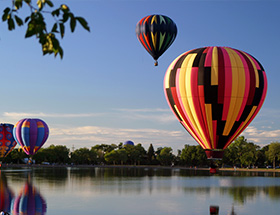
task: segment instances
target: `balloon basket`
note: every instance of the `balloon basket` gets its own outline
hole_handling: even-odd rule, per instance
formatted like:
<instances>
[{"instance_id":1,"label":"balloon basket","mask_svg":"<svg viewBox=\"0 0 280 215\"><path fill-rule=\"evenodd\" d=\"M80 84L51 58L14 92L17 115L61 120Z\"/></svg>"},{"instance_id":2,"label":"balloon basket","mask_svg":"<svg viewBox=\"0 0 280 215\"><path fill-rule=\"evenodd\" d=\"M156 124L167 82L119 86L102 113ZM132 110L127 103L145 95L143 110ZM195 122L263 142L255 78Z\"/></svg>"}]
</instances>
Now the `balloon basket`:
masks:
<instances>
[{"instance_id":1,"label":"balloon basket","mask_svg":"<svg viewBox=\"0 0 280 215\"><path fill-rule=\"evenodd\" d=\"M219 206L212 206L214 205L210 206L210 215L218 215L219 213Z\"/></svg>"},{"instance_id":2,"label":"balloon basket","mask_svg":"<svg viewBox=\"0 0 280 215\"><path fill-rule=\"evenodd\" d=\"M221 160L223 157L224 151L219 151L209 150L205 150L206 155L208 159L215 160Z\"/></svg>"}]
</instances>

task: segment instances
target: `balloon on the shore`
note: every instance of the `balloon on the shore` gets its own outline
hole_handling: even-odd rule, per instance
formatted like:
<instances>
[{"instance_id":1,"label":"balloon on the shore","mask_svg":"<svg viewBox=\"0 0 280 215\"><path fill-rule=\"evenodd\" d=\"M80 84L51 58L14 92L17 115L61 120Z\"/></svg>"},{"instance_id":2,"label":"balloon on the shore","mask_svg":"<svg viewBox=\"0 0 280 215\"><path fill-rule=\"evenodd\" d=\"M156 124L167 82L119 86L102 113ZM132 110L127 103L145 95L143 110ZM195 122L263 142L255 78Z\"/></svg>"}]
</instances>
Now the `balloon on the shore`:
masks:
<instances>
[{"instance_id":1,"label":"balloon on the shore","mask_svg":"<svg viewBox=\"0 0 280 215\"><path fill-rule=\"evenodd\" d=\"M39 119L32 119L26 118L28 119L23 119L19 121L18 121L14 127L13 132L14 137L17 142L22 148L27 155L34 155L42 146L46 141L48 137L49 133L49 130L47 125L43 120Z\"/></svg>"},{"instance_id":2,"label":"balloon on the shore","mask_svg":"<svg viewBox=\"0 0 280 215\"><path fill-rule=\"evenodd\" d=\"M134 146L134 142L130 140L129 140L125 142L124 145L125 147L125 145L129 145Z\"/></svg>"},{"instance_id":3,"label":"balloon on the shore","mask_svg":"<svg viewBox=\"0 0 280 215\"><path fill-rule=\"evenodd\" d=\"M143 46L152 57L154 58L155 62L155 66L157 66L157 59L168 49L175 39L177 34L177 29L176 25L173 21L173 20L166 16L162 15L150 15L143 18L137 23L136 28L136 35L138 39Z\"/></svg>"},{"instance_id":4,"label":"balloon on the shore","mask_svg":"<svg viewBox=\"0 0 280 215\"><path fill-rule=\"evenodd\" d=\"M0 158L6 157L14 148L16 145L17 144L13 136L13 129L14 125L6 123L2 124L1 122L0 127Z\"/></svg>"},{"instance_id":5,"label":"balloon on the shore","mask_svg":"<svg viewBox=\"0 0 280 215\"><path fill-rule=\"evenodd\" d=\"M170 65L165 74L164 87L165 95L170 107L180 122L185 128L204 149L208 158L221 158L224 151L231 143L249 124L255 117L259 111L264 101L267 91L267 80L265 71L261 64L251 55L243 51L227 47L205 47L192 50L184 53L175 59Z\"/></svg>"}]
</instances>

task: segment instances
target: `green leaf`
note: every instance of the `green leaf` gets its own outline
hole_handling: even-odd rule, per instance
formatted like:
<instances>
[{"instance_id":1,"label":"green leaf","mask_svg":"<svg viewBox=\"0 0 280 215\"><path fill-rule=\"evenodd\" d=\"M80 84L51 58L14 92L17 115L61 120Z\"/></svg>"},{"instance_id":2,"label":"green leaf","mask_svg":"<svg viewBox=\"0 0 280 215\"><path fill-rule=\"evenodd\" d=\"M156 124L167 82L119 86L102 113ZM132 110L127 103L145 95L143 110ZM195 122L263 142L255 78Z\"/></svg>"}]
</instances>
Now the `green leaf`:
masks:
<instances>
[{"instance_id":1,"label":"green leaf","mask_svg":"<svg viewBox=\"0 0 280 215\"><path fill-rule=\"evenodd\" d=\"M24 0L24 2L25 2L29 5L31 2L31 0Z\"/></svg>"},{"instance_id":2,"label":"green leaf","mask_svg":"<svg viewBox=\"0 0 280 215\"><path fill-rule=\"evenodd\" d=\"M63 23L60 23L59 27L60 25L60 30L61 38L65 37L64 36L65 31L65 27Z\"/></svg>"},{"instance_id":3,"label":"green leaf","mask_svg":"<svg viewBox=\"0 0 280 215\"><path fill-rule=\"evenodd\" d=\"M10 31L15 29L15 24L13 18L10 17L8 20L8 28Z\"/></svg>"},{"instance_id":4,"label":"green leaf","mask_svg":"<svg viewBox=\"0 0 280 215\"><path fill-rule=\"evenodd\" d=\"M76 19L73 17L71 17L70 24L71 32L74 32L76 25Z\"/></svg>"},{"instance_id":5,"label":"green leaf","mask_svg":"<svg viewBox=\"0 0 280 215\"><path fill-rule=\"evenodd\" d=\"M21 8L22 6L22 0L15 0L14 5L16 9L17 10Z\"/></svg>"},{"instance_id":6,"label":"green leaf","mask_svg":"<svg viewBox=\"0 0 280 215\"><path fill-rule=\"evenodd\" d=\"M44 5L42 1L43 0L37 0L37 5L40 11L41 10L42 10Z\"/></svg>"},{"instance_id":7,"label":"green leaf","mask_svg":"<svg viewBox=\"0 0 280 215\"><path fill-rule=\"evenodd\" d=\"M88 31L90 31L90 29L86 20L82 17L76 17L76 20L80 21L79 22L82 26L82 27Z\"/></svg>"},{"instance_id":8,"label":"green leaf","mask_svg":"<svg viewBox=\"0 0 280 215\"><path fill-rule=\"evenodd\" d=\"M68 20L69 16L69 13L64 13L63 16L62 22L64 22L64 23Z\"/></svg>"},{"instance_id":9,"label":"green leaf","mask_svg":"<svg viewBox=\"0 0 280 215\"><path fill-rule=\"evenodd\" d=\"M57 16L57 18L60 14L60 9L55 9L57 10L54 10L51 12L52 16Z\"/></svg>"},{"instance_id":10,"label":"green leaf","mask_svg":"<svg viewBox=\"0 0 280 215\"><path fill-rule=\"evenodd\" d=\"M52 2L53 1L47 0L44 2L49 5L51 7L53 7L54 6Z\"/></svg>"},{"instance_id":11,"label":"green leaf","mask_svg":"<svg viewBox=\"0 0 280 215\"><path fill-rule=\"evenodd\" d=\"M6 8L3 12L2 19L2 21L6 21L10 15L10 8Z\"/></svg>"},{"instance_id":12,"label":"green leaf","mask_svg":"<svg viewBox=\"0 0 280 215\"><path fill-rule=\"evenodd\" d=\"M53 32L57 33L58 32L57 29L57 24L56 22L53 26L52 30L50 31Z\"/></svg>"},{"instance_id":13,"label":"green leaf","mask_svg":"<svg viewBox=\"0 0 280 215\"><path fill-rule=\"evenodd\" d=\"M24 25L23 24L23 23L22 19L15 15L15 19L18 26Z\"/></svg>"},{"instance_id":14,"label":"green leaf","mask_svg":"<svg viewBox=\"0 0 280 215\"><path fill-rule=\"evenodd\" d=\"M29 16L25 18L25 23L29 21L28 20L30 19L30 16Z\"/></svg>"}]
</instances>

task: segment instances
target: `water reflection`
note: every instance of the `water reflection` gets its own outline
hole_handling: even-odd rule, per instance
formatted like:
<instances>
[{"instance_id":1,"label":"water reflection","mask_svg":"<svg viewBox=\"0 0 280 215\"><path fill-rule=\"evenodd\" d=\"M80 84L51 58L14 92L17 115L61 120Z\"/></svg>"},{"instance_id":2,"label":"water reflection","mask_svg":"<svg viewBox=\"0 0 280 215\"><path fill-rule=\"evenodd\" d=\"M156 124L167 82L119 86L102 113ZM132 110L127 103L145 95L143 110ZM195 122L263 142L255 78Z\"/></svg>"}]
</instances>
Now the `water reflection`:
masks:
<instances>
[{"instance_id":1,"label":"water reflection","mask_svg":"<svg viewBox=\"0 0 280 215\"><path fill-rule=\"evenodd\" d=\"M209 174L209 171L202 171L194 169L186 170L178 169L142 168L45 168L35 169L5 169L6 177L1 174L1 192L9 189L11 194L11 200L13 192L8 188L7 183L18 193L12 202L11 215L47 215L46 208L46 200L48 204L48 215L75 214L82 214L125 215L129 214L174 215L208 215L221 215L264 214L258 213L261 207L271 210L272 206L279 205L280 195L280 179L272 175L268 177L244 174L233 172L220 172L214 176ZM3 200L6 194L1 196L0 204ZM70 205L66 207L60 207L65 204ZM113 206L111 210L107 205ZM277 213L267 213L273 215ZM129 200L130 204L126 204Z\"/></svg>"},{"instance_id":2,"label":"water reflection","mask_svg":"<svg viewBox=\"0 0 280 215\"><path fill-rule=\"evenodd\" d=\"M6 179L5 174L1 173L1 169L0 171L0 211L2 211L10 213L10 211L11 203L14 197L14 193L13 192L8 186L7 181L7 177Z\"/></svg>"},{"instance_id":3,"label":"water reflection","mask_svg":"<svg viewBox=\"0 0 280 215\"><path fill-rule=\"evenodd\" d=\"M45 200L33 185L32 182L31 177L30 175L24 186L17 197L15 199L13 203L12 208L13 215L45 215L46 211L46 202Z\"/></svg>"}]
</instances>

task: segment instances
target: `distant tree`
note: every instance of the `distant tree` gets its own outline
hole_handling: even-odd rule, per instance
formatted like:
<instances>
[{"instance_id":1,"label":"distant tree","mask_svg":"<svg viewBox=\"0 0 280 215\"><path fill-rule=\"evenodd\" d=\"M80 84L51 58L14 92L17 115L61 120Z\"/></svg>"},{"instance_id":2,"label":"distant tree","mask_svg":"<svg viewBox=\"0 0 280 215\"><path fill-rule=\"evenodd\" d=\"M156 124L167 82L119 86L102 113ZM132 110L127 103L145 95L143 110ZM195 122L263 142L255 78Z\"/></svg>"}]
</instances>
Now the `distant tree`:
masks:
<instances>
[{"instance_id":1,"label":"distant tree","mask_svg":"<svg viewBox=\"0 0 280 215\"><path fill-rule=\"evenodd\" d=\"M128 157L127 154L126 150L123 148L122 148L118 150L119 158L119 159L121 163L121 165L122 165L127 162Z\"/></svg>"},{"instance_id":2,"label":"distant tree","mask_svg":"<svg viewBox=\"0 0 280 215\"><path fill-rule=\"evenodd\" d=\"M93 150L89 150L89 149L85 147L83 148L77 149L73 152L71 154L71 159L73 163L78 164L95 164L95 163L97 159L97 153Z\"/></svg>"},{"instance_id":3,"label":"distant tree","mask_svg":"<svg viewBox=\"0 0 280 215\"><path fill-rule=\"evenodd\" d=\"M120 158L119 154L116 150L112 150L112 151L106 153L104 157L106 162L109 164L113 163L115 165L118 160L119 162Z\"/></svg>"},{"instance_id":4,"label":"distant tree","mask_svg":"<svg viewBox=\"0 0 280 215\"><path fill-rule=\"evenodd\" d=\"M82 17L76 16L72 13L67 5L63 4L59 7L51 11L46 10L54 7L53 1L49 0L39 0L35 3L31 0L11 0L12 6L10 7L6 7L3 12L2 19L3 22L7 22L8 26L8 30L13 31L16 26L23 26L25 22L27 25L27 29L25 34L25 38L35 37L41 45L43 54L54 54L54 56L60 55L61 58L63 58L63 50L57 38L58 35L62 39L65 34L65 26L68 21L70 24L70 28L71 32L75 31L77 21L85 30L90 31L87 21ZM53 24L51 30L48 30L45 15L50 15L53 19ZM20 17L19 11L24 12L22 9L23 5L29 6L29 12L26 17Z\"/></svg>"},{"instance_id":5,"label":"distant tree","mask_svg":"<svg viewBox=\"0 0 280 215\"><path fill-rule=\"evenodd\" d=\"M156 158L156 157L153 145L151 143L150 145L147 152L147 159L149 164L154 164L154 162Z\"/></svg>"},{"instance_id":6,"label":"distant tree","mask_svg":"<svg viewBox=\"0 0 280 215\"><path fill-rule=\"evenodd\" d=\"M275 168L276 164L276 162L280 160L280 142L273 142L269 144L269 148L267 152L267 157L269 161L273 163L273 168Z\"/></svg>"},{"instance_id":7,"label":"distant tree","mask_svg":"<svg viewBox=\"0 0 280 215\"><path fill-rule=\"evenodd\" d=\"M157 157L157 158L160 162L162 165L171 165L173 161L175 156L172 153L172 148L170 147L164 147L160 152L158 156Z\"/></svg>"},{"instance_id":8,"label":"distant tree","mask_svg":"<svg viewBox=\"0 0 280 215\"><path fill-rule=\"evenodd\" d=\"M204 151L201 146L197 145L196 146L192 145L185 145L184 149L182 150L180 158L185 164L185 165L190 166L194 166L205 165L207 162L207 158Z\"/></svg>"}]
</instances>

